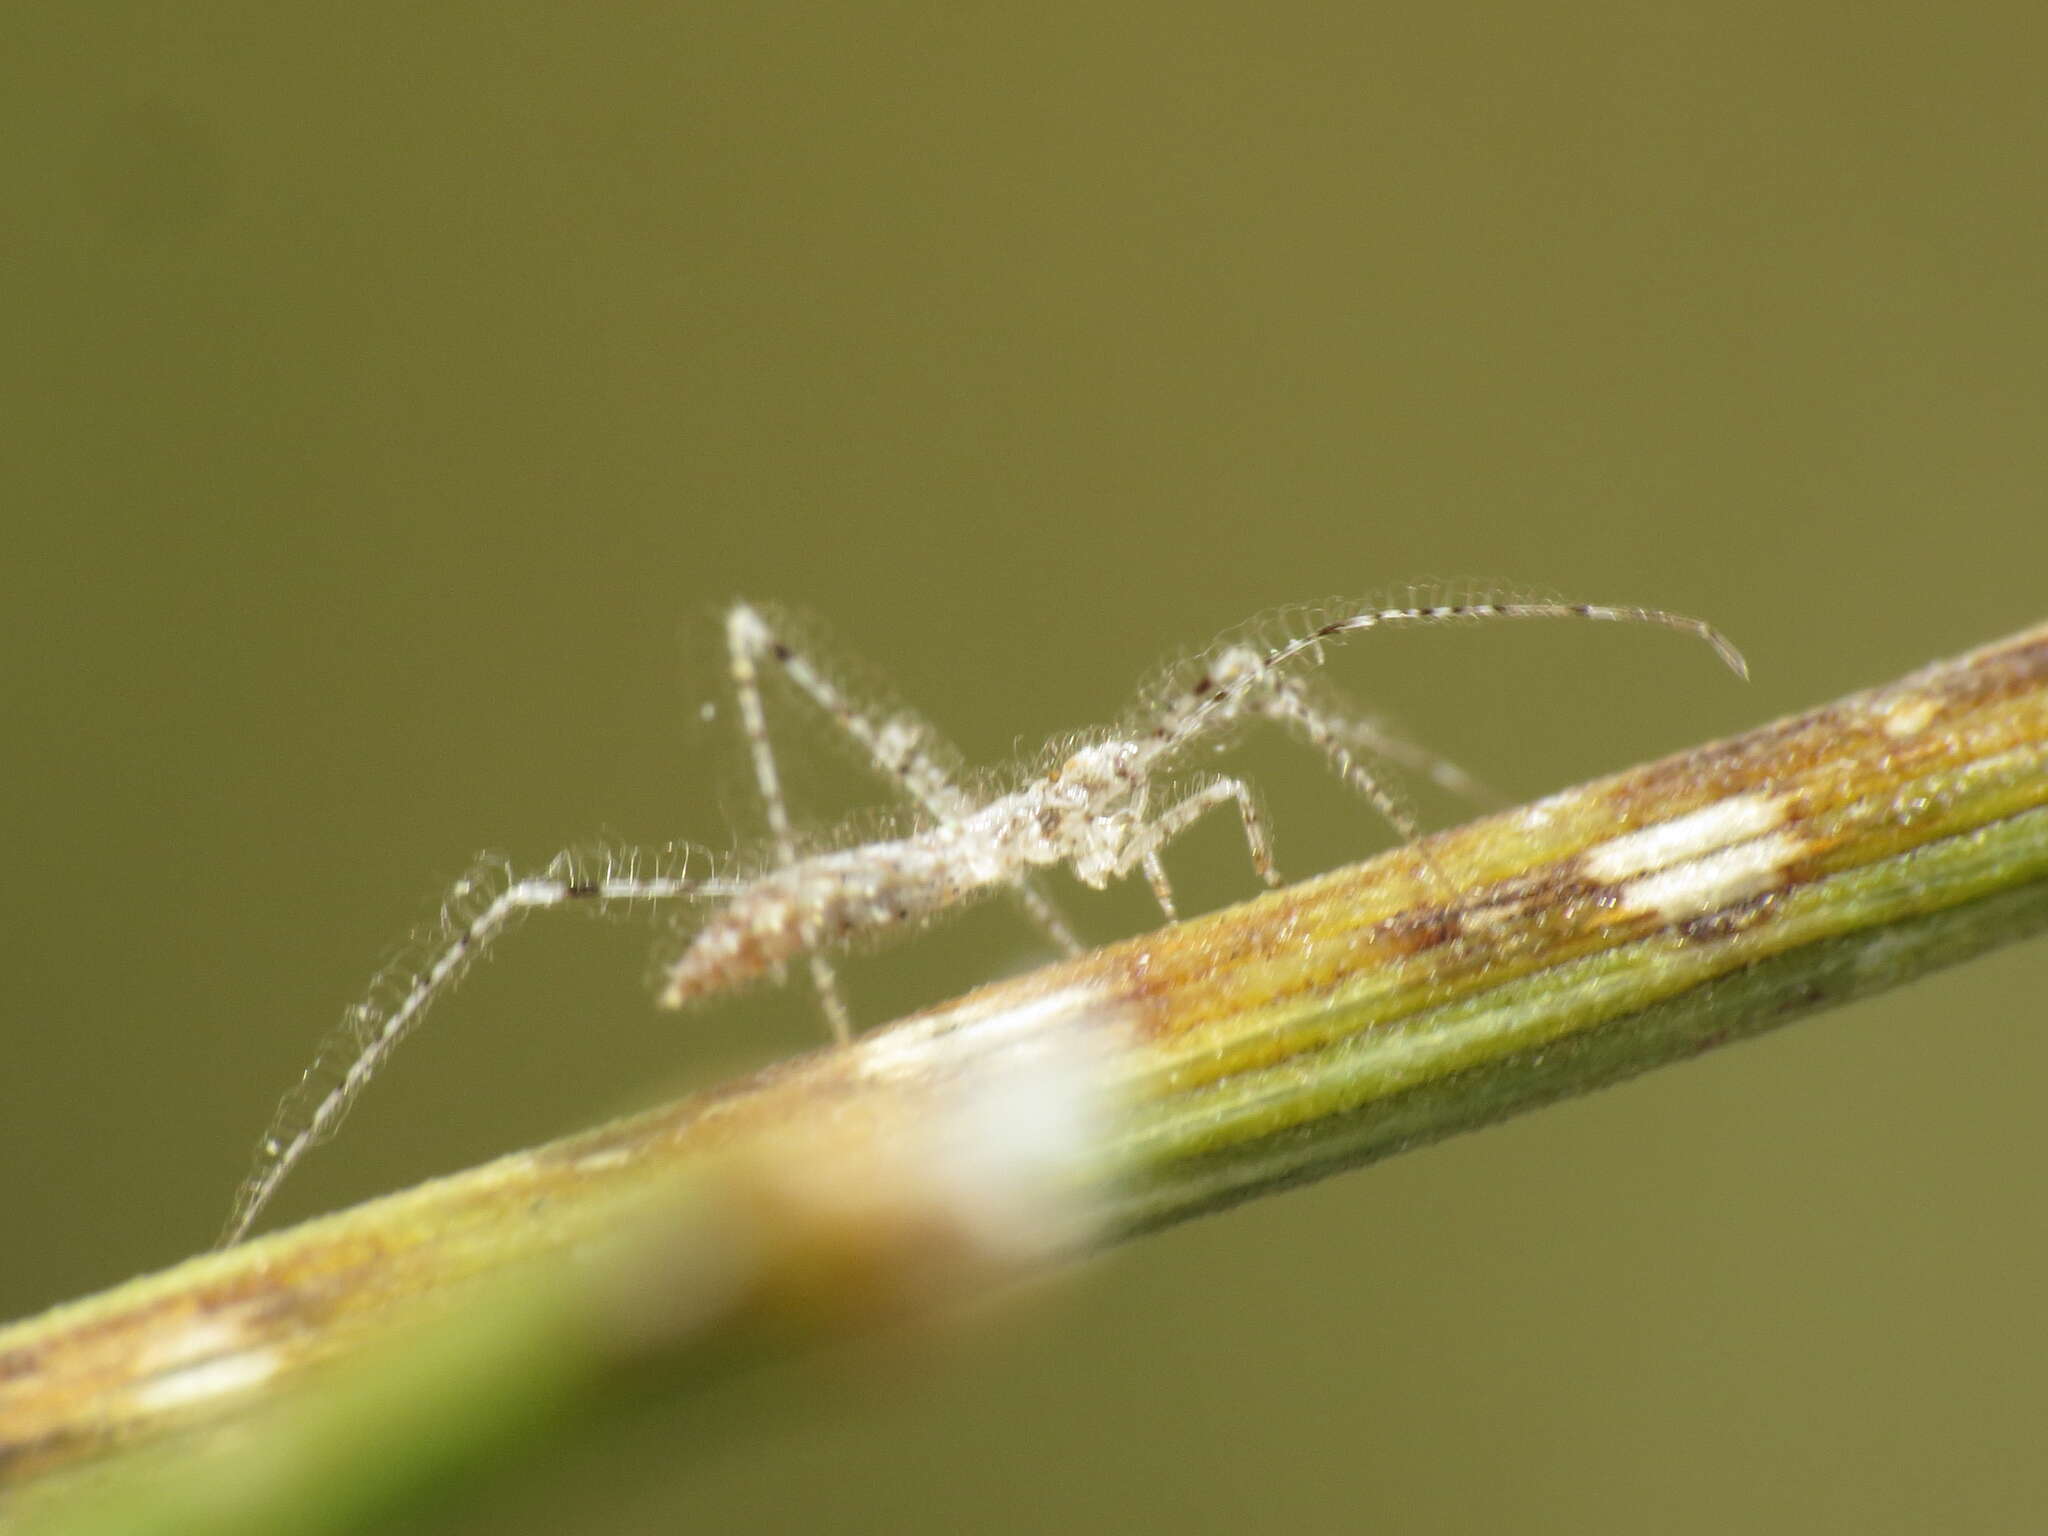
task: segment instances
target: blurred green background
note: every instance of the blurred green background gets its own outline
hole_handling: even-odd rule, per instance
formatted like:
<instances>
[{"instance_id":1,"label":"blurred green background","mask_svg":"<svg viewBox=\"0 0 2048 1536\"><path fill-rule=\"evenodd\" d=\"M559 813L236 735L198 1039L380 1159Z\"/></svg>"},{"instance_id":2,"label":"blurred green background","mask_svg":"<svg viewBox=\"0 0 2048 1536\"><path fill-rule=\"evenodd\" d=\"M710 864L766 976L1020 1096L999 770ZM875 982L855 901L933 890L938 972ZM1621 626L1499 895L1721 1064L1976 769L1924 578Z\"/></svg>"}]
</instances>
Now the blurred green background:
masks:
<instances>
[{"instance_id":1,"label":"blurred green background","mask_svg":"<svg viewBox=\"0 0 2048 1536\"><path fill-rule=\"evenodd\" d=\"M1803 707L2043 618L2048 119L2037 8L1615 3L1463 9L1334 5L564 7L540 20L484 5L312 7L15 6L0 98L6 833L1 1315L18 1315L176 1259L209 1240L269 1109L388 947L482 847L536 862L581 835L744 843L757 831L736 753L695 711L723 695L712 616L735 593L801 605L986 762L1114 714L1150 665L1274 604L1448 577L1707 613L1749 649L1748 689L1670 635L1551 626L1373 637L1333 663L1340 677L1517 798ZM957 1348L917 1348L870 1379L579 1456L552 1495L449 1530L2033 1530L2043 1506L2043 954L2036 946L1595 1098L1143 1242L1040 1294ZM279 1203L281 1219L365 1197L816 1043L810 999L769 989L678 1021L648 1004L649 925L531 925L424 1030ZM1029 932L993 910L849 970L855 1006L874 1021L1035 956ZM1251 745L1286 870L1305 874L1385 843L1369 815L1290 748ZM1219 824L1175 860L1191 899L1249 894L1241 845ZM828 819L873 795L822 752L805 808ZM1097 938L1147 922L1141 899L1074 901Z\"/></svg>"}]
</instances>

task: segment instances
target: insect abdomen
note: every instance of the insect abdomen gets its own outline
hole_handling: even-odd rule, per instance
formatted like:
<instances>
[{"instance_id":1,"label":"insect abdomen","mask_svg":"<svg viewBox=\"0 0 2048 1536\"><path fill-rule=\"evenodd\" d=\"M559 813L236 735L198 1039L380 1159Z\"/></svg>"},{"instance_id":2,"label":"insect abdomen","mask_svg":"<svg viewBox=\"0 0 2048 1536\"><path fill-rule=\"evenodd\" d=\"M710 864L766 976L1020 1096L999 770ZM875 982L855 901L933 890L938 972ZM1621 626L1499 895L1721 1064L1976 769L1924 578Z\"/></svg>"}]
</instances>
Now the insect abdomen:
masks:
<instances>
[{"instance_id":1,"label":"insect abdomen","mask_svg":"<svg viewBox=\"0 0 2048 1536\"><path fill-rule=\"evenodd\" d=\"M671 1008L756 978L811 950L847 943L932 914L959 902L964 893L949 861L914 839L803 860L750 886L711 917L670 970L660 1003Z\"/></svg>"}]
</instances>

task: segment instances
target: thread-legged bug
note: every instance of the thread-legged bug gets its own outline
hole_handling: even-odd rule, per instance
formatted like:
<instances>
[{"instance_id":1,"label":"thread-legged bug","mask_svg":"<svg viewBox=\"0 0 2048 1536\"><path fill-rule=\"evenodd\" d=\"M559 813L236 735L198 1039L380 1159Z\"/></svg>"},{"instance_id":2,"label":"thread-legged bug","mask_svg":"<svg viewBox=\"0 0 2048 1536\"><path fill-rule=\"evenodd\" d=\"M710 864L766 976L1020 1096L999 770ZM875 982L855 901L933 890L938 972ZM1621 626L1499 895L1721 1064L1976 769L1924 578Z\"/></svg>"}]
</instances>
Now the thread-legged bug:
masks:
<instances>
[{"instance_id":1,"label":"thread-legged bug","mask_svg":"<svg viewBox=\"0 0 2048 1536\"><path fill-rule=\"evenodd\" d=\"M1329 643L1369 629L1477 620L1574 619L1658 625L1702 638L1737 675L1748 675L1741 653L1708 623L1657 609L1554 602L1479 602L1339 611L1276 642L1227 641L1179 668L1120 726L1087 734L1050 756L1044 769L989 791L970 789L955 755L926 723L907 710L864 711L755 605L735 604L725 625L739 718L769 826L772 862L758 875L689 876L690 850L559 855L538 875L520 876L493 860L459 881L410 961L388 970L344 1020L277 1114L236 1197L221 1243L239 1240L301 1156L334 1132L349 1106L431 1004L514 920L538 908L676 901L714 904L711 914L665 974L660 1003L675 1008L806 959L835 1038L849 1040L852 1024L825 951L862 938L878 937L990 893L1008 892L1055 945L1071 954L1082 947L1037 880L1056 867L1094 889L1142 871L1167 918L1177 913L1161 850L1205 813L1229 807L1239 815L1253 868L1269 885L1278 883L1263 820L1249 786L1229 774L1173 778L1192 746L1252 719L1278 722L1311 744L1406 837L1417 830L1366 765L1376 755L1403 761L1457 790L1470 787L1456 768L1388 734L1311 672ZM800 852L767 728L761 674L772 667L828 718L917 808L914 827L900 835L809 854Z\"/></svg>"}]
</instances>

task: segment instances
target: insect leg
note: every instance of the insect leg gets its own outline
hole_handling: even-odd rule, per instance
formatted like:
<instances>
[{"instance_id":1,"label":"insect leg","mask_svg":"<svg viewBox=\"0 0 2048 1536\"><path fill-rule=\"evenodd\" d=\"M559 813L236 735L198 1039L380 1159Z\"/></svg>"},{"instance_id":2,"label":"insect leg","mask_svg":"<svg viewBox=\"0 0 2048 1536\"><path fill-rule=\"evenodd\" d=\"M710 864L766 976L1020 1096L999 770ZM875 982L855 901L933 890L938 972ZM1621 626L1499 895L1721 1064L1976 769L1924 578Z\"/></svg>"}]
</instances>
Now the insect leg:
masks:
<instances>
[{"instance_id":1,"label":"insect leg","mask_svg":"<svg viewBox=\"0 0 2048 1536\"><path fill-rule=\"evenodd\" d=\"M1367 711L1340 688L1326 680L1284 676L1275 682L1273 699L1248 701L1248 706L1288 724L1329 757L1340 776L1351 777L1333 749L1342 746L1392 762L1434 783L1440 789L1481 807L1498 807L1506 798L1457 763L1404 736Z\"/></svg>"},{"instance_id":2,"label":"insect leg","mask_svg":"<svg viewBox=\"0 0 2048 1536\"><path fill-rule=\"evenodd\" d=\"M1213 780L1174 804L1141 830L1119 863L1119 873L1128 873L1133 867L1144 866L1149 872L1157 862L1158 851L1202 815L1233 799L1239 811L1253 868L1268 886L1277 886L1282 880L1274 866L1264 824L1248 785L1232 776Z\"/></svg>"},{"instance_id":3,"label":"insect leg","mask_svg":"<svg viewBox=\"0 0 2048 1536\"><path fill-rule=\"evenodd\" d=\"M778 633L772 618L757 605L736 603L727 616L727 636L741 718L780 864L795 862L794 839L768 734L760 679L761 664L772 660L796 688L858 748L871 769L938 821L957 820L972 814L979 805L957 782L958 755L926 721L907 709L897 708L878 718L859 709L840 686ZM1031 921L1063 952L1076 955L1084 947L1057 908L1027 872L1006 884ZM846 1011L825 1003L836 1037L845 1038ZM829 964L813 959L813 976L830 973Z\"/></svg>"},{"instance_id":4,"label":"insect leg","mask_svg":"<svg viewBox=\"0 0 2048 1536\"><path fill-rule=\"evenodd\" d=\"M692 880L655 857L652 873L643 873L640 854L624 850L604 854L601 870L593 871L573 853L558 855L539 876L516 877L502 859L483 859L448 891L437 923L379 975L365 999L351 1007L323 1042L312 1065L280 1105L239 1188L216 1247L239 1241L305 1153L334 1134L352 1104L436 998L452 987L492 941L531 910L583 904L606 906L730 894L720 882Z\"/></svg>"},{"instance_id":5,"label":"insect leg","mask_svg":"<svg viewBox=\"0 0 2048 1536\"><path fill-rule=\"evenodd\" d=\"M1142 866L1158 903L1168 921L1178 921L1178 914L1169 879L1156 849L1143 855Z\"/></svg>"}]
</instances>

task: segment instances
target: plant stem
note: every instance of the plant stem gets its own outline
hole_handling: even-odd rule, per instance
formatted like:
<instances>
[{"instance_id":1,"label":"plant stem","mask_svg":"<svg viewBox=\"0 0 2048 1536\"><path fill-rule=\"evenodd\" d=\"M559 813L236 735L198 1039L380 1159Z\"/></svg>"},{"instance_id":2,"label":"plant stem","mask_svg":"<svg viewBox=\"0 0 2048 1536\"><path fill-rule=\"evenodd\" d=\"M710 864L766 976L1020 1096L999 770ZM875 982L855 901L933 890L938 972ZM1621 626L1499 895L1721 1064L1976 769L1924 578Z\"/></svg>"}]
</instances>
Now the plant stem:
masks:
<instances>
[{"instance_id":1,"label":"plant stem","mask_svg":"<svg viewBox=\"0 0 2048 1536\"><path fill-rule=\"evenodd\" d=\"M147 1277L0 1332L0 1465L24 1474L165 1443L204 1447L300 1382L346 1382L298 1444L332 1447L334 1401L369 1403L355 1419L388 1468L426 1453L396 1441L427 1400L437 1424L463 1420L442 1370L430 1391L399 1366L337 1369L434 1324L447 1349L474 1351L458 1372L484 1441L651 1354L695 1363L745 1357L761 1339L856 1328L1058 1259L1597 1087L1924 973L2048 926L2048 626L1800 716L1502 813L1235 907L1106 947L697 1096ZM160 1494L149 1505L160 1529L227 1529L198 1494L188 1525Z\"/></svg>"}]
</instances>

